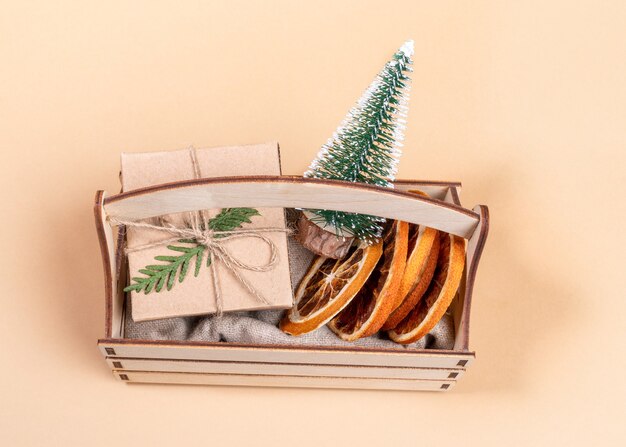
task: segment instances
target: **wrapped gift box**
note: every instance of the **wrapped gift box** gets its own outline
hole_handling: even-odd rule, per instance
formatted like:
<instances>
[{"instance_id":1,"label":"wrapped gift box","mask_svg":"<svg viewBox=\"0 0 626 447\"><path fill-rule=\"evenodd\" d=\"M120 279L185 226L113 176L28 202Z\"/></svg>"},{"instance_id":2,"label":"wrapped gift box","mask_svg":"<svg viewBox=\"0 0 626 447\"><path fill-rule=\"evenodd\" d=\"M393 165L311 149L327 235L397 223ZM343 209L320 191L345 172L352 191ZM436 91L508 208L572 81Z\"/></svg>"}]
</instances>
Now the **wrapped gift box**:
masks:
<instances>
[{"instance_id":1,"label":"wrapped gift box","mask_svg":"<svg viewBox=\"0 0 626 447\"><path fill-rule=\"evenodd\" d=\"M196 277L192 266L182 282L175 280L170 289L162 287L158 293L155 286L149 293L134 290L130 292L132 303L132 317L136 322L173 317L199 315L215 313L218 307L216 287L220 290L221 309L225 312L243 310L292 307L293 298L289 272L287 245L286 227L283 208L256 208L258 212L240 227L245 230L256 230L273 243L277 253L276 263L267 271L258 271L229 267L214 257L214 270L207 265L206 259L209 255L205 249L202 267ZM142 153L123 153L121 159L121 178L124 192L166 183L200 178L252 175L280 175L280 157L277 142L257 145ZM130 278L143 276L139 271L149 265L159 264L155 257L181 254L168 249L167 245L190 247L194 245L171 241L177 236L167 231L128 225L126 229ZM220 242L232 257L242 264L257 266L269 259L271 251L267 241L246 234L233 239ZM188 228L193 218L201 218L196 209L190 212L162 216L141 221L159 227ZM209 219L216 217L220 209L201 211ZM243 281L252 286L256 293L251 292ZM276 231L264 232L263 228ZM217 274L217 283L212 276Z\"/></svg>"}]
</instances>

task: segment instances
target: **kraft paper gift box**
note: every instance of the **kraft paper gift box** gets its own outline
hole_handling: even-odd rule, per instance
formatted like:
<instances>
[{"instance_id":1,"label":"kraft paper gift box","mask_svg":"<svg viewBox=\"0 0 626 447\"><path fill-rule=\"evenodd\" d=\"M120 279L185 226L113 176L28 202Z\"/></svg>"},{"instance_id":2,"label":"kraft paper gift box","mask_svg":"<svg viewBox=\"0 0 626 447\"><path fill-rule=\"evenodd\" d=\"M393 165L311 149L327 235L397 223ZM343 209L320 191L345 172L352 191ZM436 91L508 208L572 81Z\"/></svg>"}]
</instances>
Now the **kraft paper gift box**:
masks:
<instances>
[{"instance_id":1,"label":"kraft paper gift box","mask_svg":"<svg viewBox=\"0 0 626 447\"><path fill-rule=\"evenodd\" d=\"M158 292L131 291L132 317L135 321L143 321L174 317L199 315L215 313L218 305L213 274L217 274L223 312L291 307L293 303L287 248L287 233L279 231L260 232L274 244L278 255L276 262L269 271L254 271L238 268L237 273L247 281L264 300L253 294L232 271L215 257L213 263L214 270L207 266L206 258L208 254L205 249L203 262L198 275L194 276L195 261L193 259L183 282L179 282L178 277L169 291L165 286ZM281 175L278 143L265 144L202 149L189 149L165 152L133 153L123 153L121 157L122 185L125 192L158 184L198 178L250 175ZM177 242L159 243L176 237L166 231L127 225L127 253L130 277L143 276L138 271L148 265L160 264L153 258L157 256L181 255L168 249L166 245L191 246ZM270 257L270 246L259 238L245 236L222 242L229 253L240 262L254 266L260 265ZM260 215L250 217L251 223L244 223L241 228L247 230L269 228L277 230L286 229L284 208L256 208ZM142 221L157 226L170 225L184 229L194 217L189 212ZM218 214L220 210L206 210L206 217L211 218ZM194 168L194 157L198 169Z\"/></svg>"}]
</instances>

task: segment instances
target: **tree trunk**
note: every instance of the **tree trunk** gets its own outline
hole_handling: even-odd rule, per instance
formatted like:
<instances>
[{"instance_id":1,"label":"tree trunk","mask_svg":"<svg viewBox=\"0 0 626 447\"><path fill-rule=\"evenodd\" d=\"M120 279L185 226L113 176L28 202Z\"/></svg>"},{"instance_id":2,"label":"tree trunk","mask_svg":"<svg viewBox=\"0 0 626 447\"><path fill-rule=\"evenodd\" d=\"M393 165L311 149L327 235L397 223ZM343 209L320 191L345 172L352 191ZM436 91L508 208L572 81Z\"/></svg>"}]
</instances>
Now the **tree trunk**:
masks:
<instances>
[{"instance_id":1,"label":"tree trunk","mask_svg":"<svg viewBox=\"0 0 626 447\"><path fill-rule=\"evenodd\" d=\"M353 237L347 237L339 236L331 232L325 230L309 220L306 216L301 215L298 221L298 230L295 238L307 249L319 255L335 259L339 259L345 256L348 252L354 239Z\"/></svg>"}]
</instances>

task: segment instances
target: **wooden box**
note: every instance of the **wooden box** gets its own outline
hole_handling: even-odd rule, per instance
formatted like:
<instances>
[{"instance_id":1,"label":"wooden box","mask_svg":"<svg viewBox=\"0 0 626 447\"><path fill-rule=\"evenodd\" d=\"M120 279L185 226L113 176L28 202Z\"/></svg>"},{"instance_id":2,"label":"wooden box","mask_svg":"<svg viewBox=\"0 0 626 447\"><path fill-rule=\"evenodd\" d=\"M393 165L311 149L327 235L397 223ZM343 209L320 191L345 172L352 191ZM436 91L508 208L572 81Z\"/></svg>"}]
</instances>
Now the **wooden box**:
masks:
<instances>
[{"instance_id":1,"label":"wooden box","mask_svg":"<svg viewBox=\"0 0 626 447\"><path fill-rule=\"evenodd\" d=\"M468 211L459 202L460 183L403 180L395 182L395 190L366 185L288 176L258 176L254 177L227 177L176 182L108 196L102 190L96 194L95 215L105 274L105 337L98 341L98 346L117 379L129 383L165 383L227 385L415 390L450 390L474 360L475 354L469 348L469 323L472 292L478 265L488 232L488 208L482 204ZM225 207L265 207L322 208L369 214L421 224L461 236L468 239L465 273L459 291L450 308L455 322L455 342L453 350L389 350L354 347L298 347L282 345L247 345L228 343L139 340L124 338L124 287L126 283L126 266L122 250L115 251L121 245L123 234L116 237L107 217L135 219L194 210ZM406 193L410 189L419 189L429 194L429 198Z\"/></svg>"}]
</instances>

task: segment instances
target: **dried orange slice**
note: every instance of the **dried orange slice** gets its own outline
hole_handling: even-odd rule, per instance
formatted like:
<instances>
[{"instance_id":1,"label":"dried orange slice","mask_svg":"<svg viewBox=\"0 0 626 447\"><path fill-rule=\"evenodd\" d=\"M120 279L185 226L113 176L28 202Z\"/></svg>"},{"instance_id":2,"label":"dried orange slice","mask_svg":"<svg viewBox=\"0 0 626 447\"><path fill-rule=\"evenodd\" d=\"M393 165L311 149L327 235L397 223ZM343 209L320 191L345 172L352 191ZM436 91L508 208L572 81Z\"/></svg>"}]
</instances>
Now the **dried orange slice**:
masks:
<instances>
[{"instance_id":1,"label":"dried orange slice","mask_svg":"<svg viewBox=\"0 0 626 447\"><path fill-rule=\"evenodd\" d=\"M393 328L404 319L420 300L426 291L432 279L438 259L440 242L438 231L431 228L410 224L409 229L408 255L405 269L399 291L395 309L390 315L381 329L386 330Z\"/></svg>"},{"instance_id":2,"label":"dried orange slice","mask_svg":"<svg viewBox=\"0 0 626 447\"><path fill-rule=\"evenodd\" d=\"M440 233L440 246L436 269L432 280L427 291L422 299L397 326L388 332L390 338L397 343L408 344L419 340L434 328L446 311L457 292L462 278L464 267L466 242L463 238L445 233Z\"/></svg>"},{"instance_id":3,"label":"dried orange slice","mask_svg":"<svg viewBox=\"0 0 626 447\"><path fill-rule=\"evenodd\" d=\"M369 336L377 332L385 322L395 306L406 263L408 240L408 223L399 221L392 221L388 225L383 238L383 254L374 270L365 284L354 298L350 302L327 326L341 338L350 341Z\"/></svg>"},{"instance_id":4,"label":"dried orange slice","mask_svg":"<svg viewBox=\"0 0 626 447\"><path fill-rule=\"evenodd\" d=\"M383 251L382 241L365 247L352 247L345 258L340 260L319 256L315 258L299 285L295 295L296 303L293 308L287 311L280 323L281 330L292 335L299 335L310 332L325 324L344 308L363 286L379 261Z\"/></svg>"}]
</instances>

